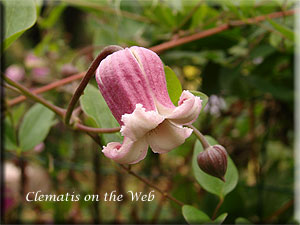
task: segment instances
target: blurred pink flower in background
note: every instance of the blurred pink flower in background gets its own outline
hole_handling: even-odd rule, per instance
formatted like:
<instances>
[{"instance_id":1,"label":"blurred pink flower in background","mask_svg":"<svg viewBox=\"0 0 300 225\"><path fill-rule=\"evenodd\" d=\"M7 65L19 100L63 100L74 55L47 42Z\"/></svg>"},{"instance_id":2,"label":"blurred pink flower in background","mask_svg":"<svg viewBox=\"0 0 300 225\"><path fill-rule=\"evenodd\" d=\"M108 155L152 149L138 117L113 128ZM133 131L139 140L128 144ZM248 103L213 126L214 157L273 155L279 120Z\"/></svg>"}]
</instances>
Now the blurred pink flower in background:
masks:
<instances>
[{"instance_id":1,"label":"blurred pink flower in background","mask_svg":"<svg viewBox=\"0 0 300 225\"><path fill-rule=\"evenodd\" d=\"M50 74L51 71L47 64L47 62L41 57L36 56L34 53L31 52L27 54L24 61L25 66L29 69L31 69L31 74L33 79L38 82L42 82L43 83L48 81L47 78Z\"/></svg>"},{"instance_id":2,"label":"blurred pink flower in background","mask_svg":"<svg viewBox=\"0 0 300 225\"><path fill-rule=\"evenodd\" d=\"M38 68L33 68L32 70L32 74L34 78L42 78L48 76L50 73L50 69L46 67L36 67Z\"/></svg>"},{"instance_id":3,"label":"blurred pink flower in background","mask_svg":"<svg viewBox=\"0 0 300 225\"><path fill-rule=\"evenodd\" d=\"M43 59L39 57L37 57L33 52L32 54L31 52L26 55L24 63L26 67L30 68L34 68L41 67L45 66L45 63Z\"/></svg>"},{"instance_id":4,"label":"blurred pink flower in background","mask_svg":"<svg viewBox=\"0 0 300 225\"><path fill-rule=\"evenodd\" d=\"M45 148L45 146L44 142L41 142L41 143L35 146L33 150L38 153L42 152Z\"/></svg>"},{"instance_id":5,"label":"blurred pink flower in background","mask_svg":"<svg viewBox=\"0 0 300 225\"><path fill-rule=\"evenodd\" d=\"M4 211L6 212L10 210L15 205L16 201L13 196L12 191L10 189L6 187L4 193Z\"/></svg>"},{"instance_id":6,"label":"blurred pink flower in background","mask_svg":"<svg viewBox=\"0 0 300 225\"><path fill-rule=\"evenodd\" d=\"M66 64L64 64L61 68L61 73L65 76L71 75L79 72L77 68L73 65L70 63Z\"/></svg>"},{"instance_id":7,"label":"blurred pink flower in background","mask_svg":"<svg viewBox=\"0 0 300 225\"><path fill-rule=\"evenodd\" d=\"M6 69L5 74L7 77L16 82L19 82L23 80L25 75L25 71L23 67L22 67L18 65L14 64L12 65L11 65Z\"/></svg>"}]
</instances>

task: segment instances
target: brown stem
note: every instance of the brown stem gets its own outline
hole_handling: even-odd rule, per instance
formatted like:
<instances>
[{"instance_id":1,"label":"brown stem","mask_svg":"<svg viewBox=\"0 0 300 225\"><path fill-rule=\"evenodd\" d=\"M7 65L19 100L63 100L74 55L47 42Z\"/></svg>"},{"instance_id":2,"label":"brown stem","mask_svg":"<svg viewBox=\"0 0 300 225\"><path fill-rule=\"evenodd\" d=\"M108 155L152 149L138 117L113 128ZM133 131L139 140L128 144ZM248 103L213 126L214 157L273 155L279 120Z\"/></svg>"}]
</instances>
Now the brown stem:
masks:
<instances>
[{"instance_id":1,"label":"brown stem","mask_svg":"<svg viewBox=\"0 0 300 225\"><path fill-rule=\"evenodd\" d=\"M30 90L18 83L5 76L4 75L4 80L9 84L16 88L20 91L26 96L40 103L54 112L58 115L62 117L64 116L64 112L65 110L59 107L54 105L51 103L47 101L43 98L31 92Z\"/></svg>"},{"instance_id":2,"label":"brown stem","mask_svg":"<svg viewBox=\"0 0 300 225\"><path fill-rule=\"evenodd\" d=\"M169 199L173 201L179 205L181 206L185 205L184 203L178 200L172 196L168 193L162 190L158 187L153 184L149 181L135 173L129 168L128 168L125 166L121 164L120 163L121 168L122 168L127 171L127 172L135 177L150 187L154 188L156 190L164 196L164 197Z\"/></svg>"},{"instance_id":3,"label":"brown stem","mask_svg":"<svg viewBox=\"0 0 300 225\"><path fill-rule=\"evenodd\" d=\"M166 42L163 43L150 48L153 52L160 53L168 49L187 43L206 37L216 34L229 29L229 28L237 26L241 26L250 24L254 24L267 19L280 18L278 17L288 16L292 15L299 11L299 7L295 9L286 11L284 13L281 11L255 17L247 19L242 20L232 21L228 23L223 24L217 27L205 30L194 34L177 39Z\"/></svg>"},{"instance_id":4,"label":"brown stem","mask_svg":"<svg viewBox=\"0 0 300 225\"><path fill-rule=\"evenodd\" d=\"M123 49L122 47L114 45L112 45L104 48L92 63L89 68L87 72L81 81L78 87L73 95L71 100L68 106L65 116L65 124L68 125L70 121L71 116L75 106L88 83L94 74L101 61L106 57L111 54L115 52Z\"/></svg>"},{"instance_id":5,"label":"brown stem","mask_svg":"<svg viewBox=\"0 0 300 225\"><path fill-rule=\"evenodd\" d=\"M75 129L88 132L93 133L115 133L120 131L120 127L112 128L97 128L89 127L79 123L75 124Z\"/></svg>"},{"instance_id":6,"label":"brown stem","mask_svg":"<svg viewBox=\"0 0 300 225\"><path fill-rule=\"evenodd\" d=\"M163 43L150 48L150 50L151 50L159 54L168 49L184 44L200 39L205 37L210 36L214 34L219 33L229 28L229 25L227 24L223 24L223 25L197 33L191 35L176 39L166 42Z\"/></svg>"},{"instance_id":7,"label":"brown stem","mask_svg":"<svg viewBox=\"0 0 300 225\"><path fill-rule=\"evenodd\" d=\"M223 203L224 202L224 198L222 197L220 197L219 202L214 211L212 218L212 220L215 220L216 218L217 213L219 209Z\"/></svg>"},{"instance_id":8,"label":"brown stem","mask_svg":"<svg viewBox=\"0 0 300 225\"><path fill-rule=\"evenodd\" d=\"M287 210L292 206L293 206L294 202L294 201L292 198L291 200L287 202L277 210L265 220L266 223L271 224L273 222L274 222L275 219Z\"/></svg>"},{"instance_id":9,"label":"brown stem","mask_svg":"<svg viewBox=\"0 0 300 225\"><path fill-rule=\"evenodd\" d=\"M76 74L75 74L66 78L59 80L44 86L33 90L31 91L35 94L39 94L51 90L69 83L82 78L85 74L85 72L80 73ZM26 100L26 96L20 96L8 101L8 105L11 106L12 106Z\"/></svg>"},{"instance_id":10,"label":"brown stem","mask_svg":"<svg viewBox=\"0 0 300 225\"><path fill-rule=\"evenodd\" d=\"M207 141L203 134L195 127L192 125L188 125L189 128L190 126L191 130L192 128L194 133L200 141L202 145L204 150L208 148L209 146L210 148L210 145Z\"/></svg>"},{"instance_id":11,"label":"brown stem","mask_svg":"<svg viewBox=\"0 0 300 225\"><path fill-rule=\"evenodd\" d=\"M22 94L22 92L21 92L16 88L6 83L4 83L3 87L4 85L4 87L9 89L19 94Z\"/></svg>"},{"instance_id":12,"label":"brown stem","mask_svg":"<svg viewBox=\"0 0 300 225\"><path fill-rule=\"evenodd\" d=\"M64 118L65 114L65 109L58 107L47 101L43 98L33 93L28 89L22 85L18 83L13 81L7 77L4 77L5 81L11 85L15 88L16 88L26 96L33 100L42 104L51 110L62 118ZM86 132L95 133L114 133L119 131L120 129L119 127L113 128L95 128L86 126L78 122L74 125L74 129L81 130Z\"/></svg>"}]
</instances>

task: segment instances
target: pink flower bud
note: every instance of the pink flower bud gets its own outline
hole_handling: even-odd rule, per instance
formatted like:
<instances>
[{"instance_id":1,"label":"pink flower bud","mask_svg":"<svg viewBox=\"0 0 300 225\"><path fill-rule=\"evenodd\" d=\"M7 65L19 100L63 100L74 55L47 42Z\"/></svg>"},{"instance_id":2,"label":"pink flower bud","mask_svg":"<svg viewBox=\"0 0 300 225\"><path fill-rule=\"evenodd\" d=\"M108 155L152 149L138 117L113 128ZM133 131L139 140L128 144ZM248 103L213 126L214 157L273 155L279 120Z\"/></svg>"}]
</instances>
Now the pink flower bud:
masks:
<instances>
[{"instance_id":1,"label":"pink flower bud","mask_svg":"<svg viewBox=\"0 0 300 225\"><path fill-rule=\"evenodd\" d=\"M225 182L225 178L224 178L227 168L227 155L226 151L224 147L220 145L215 145L209 147L202 152L197 156L197 161L200 168L205 172L220 179Z\"/></svg>"},{"instance_id":2,"label":"pink flower bud","mask_svg":"<svg viewBox=\"0 0 300 225\"><path fill-rule=\"evenodd\" d=\"M25 71L24 68L15 64L11 65L6 69L5 74L7 77L16 82L18 82L22 81L25 75Z\"/></svg>"},{"instance_id":3,"label":"pink flower bud","mask_svg":"<svg viewBox=\"0 0 300 225\"><path fill-rule=\"evenodd\" d=\"M100 90L114 116L121 126L121 134L125 137L122 144L114 142L109 144L102 149L105 156L121 163L133 164L138 162L146 156L149 144L153 152L158 153L165 153L170 151L183 143L187 137L191 135L192 129L183 126L194 122L197 118L200 112L202 99L196 97L188 91L183 91L178 103L178 107L174 106L168 94L163 64L157 54L147 49L140 47L130 47L116 52L106 57L100 64L96 72L96 79Z\"/></svg>"}]
</instances>

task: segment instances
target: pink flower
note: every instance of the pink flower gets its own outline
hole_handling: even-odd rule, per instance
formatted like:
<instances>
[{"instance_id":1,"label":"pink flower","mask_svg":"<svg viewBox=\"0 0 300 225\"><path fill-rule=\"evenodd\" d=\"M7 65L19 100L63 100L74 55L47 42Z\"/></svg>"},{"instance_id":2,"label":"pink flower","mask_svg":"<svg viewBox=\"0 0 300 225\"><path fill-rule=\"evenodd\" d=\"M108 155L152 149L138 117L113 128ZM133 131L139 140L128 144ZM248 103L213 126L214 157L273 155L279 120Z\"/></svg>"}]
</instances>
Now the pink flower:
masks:
<instances>
[{"instance_id":1,"label":"pink flower","mask_svg":"<svg viewBox=\"0 0 300 225\"><path fill-rule=\"evenodd\" d=\"M41 143L35 146L33 150L38 153L42 152L45 148L45 146L44 142L41 142Z\"/></svg>"},{"instance_id":2,"label":"pink flower","mask_svg":"<svg viewBox=\"0 0 300 225\"><path fill-rule=\"evenodd\" d=\"M33 76L36 78L42 78L48 76L50 72L50 69L46 67L36 67L38 68L33 68L32 71Z\"/></svg>"},{"instance_id":3,"label":"pink flower","mask_svg":"<svg viewBox=\"0 0 300 225\"><path fill-rule=\"evenodd\" d=\"M33 53L32 54L31 52L26 55L25 60L24 62L26 67L30 68L34 68L41 67L45 66L45 62L42 58L38 57Z\"/></svg>"},{"instance_id":4,"label":"pink flower","mask_svg":"<svg viewBox=\"0 0 300 225\"><path fill-rule=\"evenodd\" d=\"M62 74L67 76L70 75L77 73L78 73L78 71L76 67L69 63L68 64L64 64L61 68L61 72Z\"/></svg>"},{"instance_id":5,"label":"pink flower","mask_svg":"<svg viewBox=\"0 0 300 225\"><path fill-rule=\"evenodd\" d=\"M11 65L6 69L5 74L7 77L16 82L18 82L22 81L25 75L25 71L23 67L22 67L18 65L14 64L12 65Z\"/></svg>"},{"instance_id":6,"label":"pink flower","mask_svg":"<svg viewBox=\"0 0 300 225\"><path fill-rule=\"evenodd\" d=\"M200 112L202 99L196 97L188 91L183 91L177 107L171 102L167 89L163 64L159 57L153 52L147 49L140 47L131 47L114 53L106 57L100 64L96 72L96 79L100 90L114 116L121 126L121 133L124 137L123 143L112 142L103 148L103 152L105 156L123 164L134 164L145 158L149 144L153 152L158 153L165 153L170 151L183 143L192 133L192 129L182 126L192 124L197 118Z\"/></svg>"}]
</instances>

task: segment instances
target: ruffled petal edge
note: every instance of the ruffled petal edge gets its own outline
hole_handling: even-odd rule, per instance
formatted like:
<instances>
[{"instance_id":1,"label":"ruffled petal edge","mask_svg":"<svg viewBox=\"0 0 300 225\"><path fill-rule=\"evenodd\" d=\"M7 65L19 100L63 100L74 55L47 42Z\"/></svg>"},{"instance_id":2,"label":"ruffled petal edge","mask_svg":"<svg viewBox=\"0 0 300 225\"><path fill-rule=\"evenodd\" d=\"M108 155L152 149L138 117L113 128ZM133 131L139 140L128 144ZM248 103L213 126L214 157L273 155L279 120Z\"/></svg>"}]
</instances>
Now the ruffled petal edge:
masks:
<instances>
[{"instance_id":1,"label":"ruffled petal edge","mask_svg":"<svg viewBox=\"0 0 300 225\"><path fill-rule=\"evenodd\" d=\"M106 157L107 157L121 164L134 164L142 160L146 157L148 148L148 144L147 143L146 138L142 138L137 141L133 141L128 138L125 137L122 144L115 142L108 143L107 146L104 146L102 151Z\"/></svg>"},{"instance_id":2,"label":"ruffled petal edge","mask_svg":"<svg viewBox=\"0 0 300 225\"><path fill-rule=\"evenodd\" d=\"M199 96L194 96L193 94L186 90L182 92L180 99L178 103L178 107L177 107L168 115L166 115L166 118L173 122L177 124L184 125L188 125L193 123L198 117L201 110L202 105L202 101Z\"/></svg>"}]
</instances>

